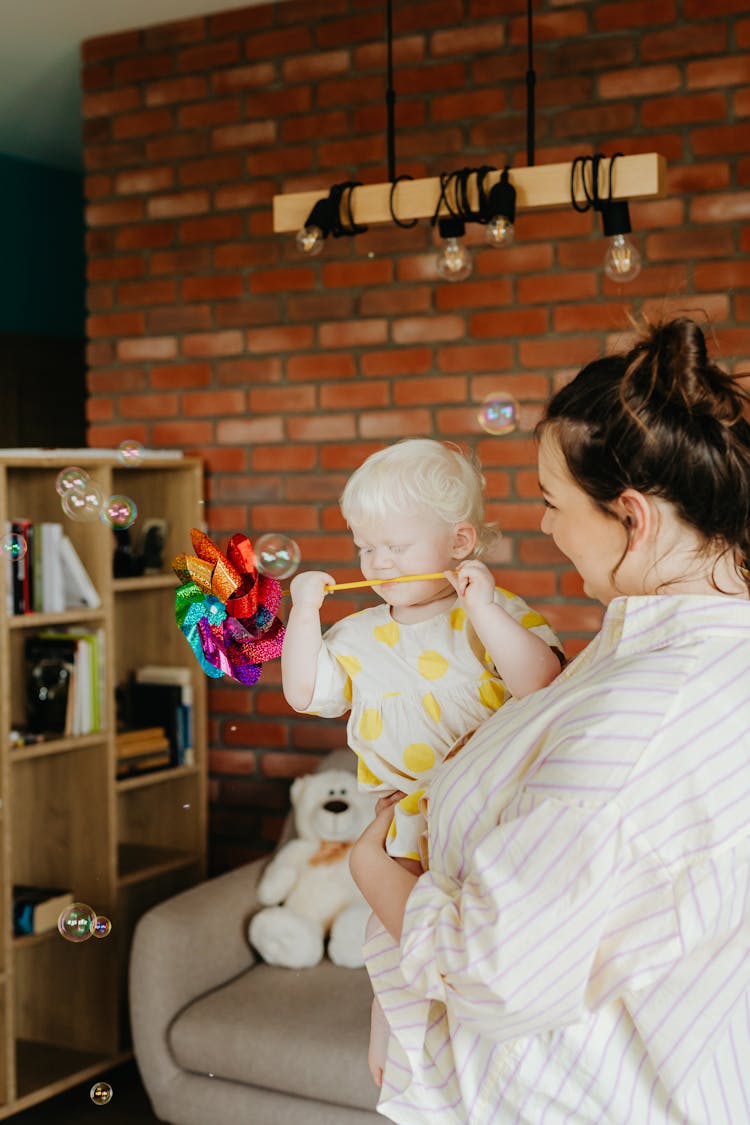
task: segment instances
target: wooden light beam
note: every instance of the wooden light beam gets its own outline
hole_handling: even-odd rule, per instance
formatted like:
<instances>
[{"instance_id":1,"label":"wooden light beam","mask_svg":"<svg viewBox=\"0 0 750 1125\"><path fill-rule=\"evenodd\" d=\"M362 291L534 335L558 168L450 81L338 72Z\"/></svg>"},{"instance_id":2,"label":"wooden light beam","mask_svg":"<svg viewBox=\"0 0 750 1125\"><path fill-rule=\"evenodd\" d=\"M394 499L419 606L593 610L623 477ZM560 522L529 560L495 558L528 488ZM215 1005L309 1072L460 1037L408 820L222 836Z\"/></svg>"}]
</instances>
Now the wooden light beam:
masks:
<instances>
[{"instance_id":1,"label":"wooden light beam","mask_svg":"<svg viewBox=\"0 0 750 1125\"><path fill-rule=\"evenodd\" d=\"M516 190L517 211L571 206L570 182L572 162L509 169L509 178ZM632 200L660 197L665 191L666 162L664 157L656 153L618 156L613 171L612 198ZM432 219L440 194L439 177L421 179L399 181L393 192L394 210L401 221ZM278 195L273 198L273 229L275 233L295 232L303 228L315 203L328 196L328 189ZM353 218L356 223L374 225L393 222L390 207L391 183L359 185L352 193ZM602 158L599 168L599 195L606 198L609 192L609 171L611 158ZM470 204L473 210L478 207L476 177L471 177L468 184ZM576 201L582 203L586 202L580 175L576 175ZM501 170L487 174L485 185L488 191L500 178ZM444 203L438 213L442 216L451 214Z\"/></svg>"}]
</instances>

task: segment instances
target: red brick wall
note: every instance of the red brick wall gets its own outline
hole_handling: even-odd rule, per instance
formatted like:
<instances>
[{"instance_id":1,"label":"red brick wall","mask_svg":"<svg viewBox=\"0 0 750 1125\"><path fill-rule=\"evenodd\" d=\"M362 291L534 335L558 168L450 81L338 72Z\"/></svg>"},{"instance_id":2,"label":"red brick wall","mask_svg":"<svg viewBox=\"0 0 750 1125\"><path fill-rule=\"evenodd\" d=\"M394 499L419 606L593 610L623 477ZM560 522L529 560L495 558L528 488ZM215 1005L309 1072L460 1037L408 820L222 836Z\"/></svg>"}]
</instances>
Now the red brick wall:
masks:
<instances>
[{"instance_id":1,"label":"red brick wall","mask_svg":"<svg viewBox=\"0 0 750 1125\"><path fill-rule=\"evenodd\" d=\"M622 290L602 277L599 220L567 210L518 215L516 245L505 252L482 248L480 227L469 233L477 248L473 278L455 286L436 279L432 230L379 228L354 240L329 241L321 258L301 260L291 238L272 235L270 201L276 192L328 186L341 179L385 180L385 4L379 0L292 0L94 40L83 44L83 100L88 206L89 441L110 445L126 438L200 453L208 464L208 525L222 543L235 530L284 530L299 542L306 567L325 566L343 579L356 575L353 552L335 502L349 471L379 445L406 435L435 435L476 449L486 469L490 514L505 530L497 576L546 612L575 653L597 625L600 610L582 597L579 580L538 530L540 514L531 430L551 389L626 331L626 311L692 310L711 319L723 361L738 370L750 358L750 20L744 0L631 0L566 5L565 0L536 0L537 164L595 151L662 152L669 164L667 197L631 205L631 215L645 264L640 278ZM519 0L395 0L396 170L418 176L471 164L525 164L525 2ZM240 689L224 680L211 687L212 836L217 870L269 849L278 831L290 777L310 767L326 747L343 742L343 726L291 715L281 696L278 666L270 666L255 689ZM476 404L493 389L511 390L522 404L522 427L513 435L491 439L476 423ZM326 609L342 616L358 603L341 594Z\"/></svg>"}]
</instances>

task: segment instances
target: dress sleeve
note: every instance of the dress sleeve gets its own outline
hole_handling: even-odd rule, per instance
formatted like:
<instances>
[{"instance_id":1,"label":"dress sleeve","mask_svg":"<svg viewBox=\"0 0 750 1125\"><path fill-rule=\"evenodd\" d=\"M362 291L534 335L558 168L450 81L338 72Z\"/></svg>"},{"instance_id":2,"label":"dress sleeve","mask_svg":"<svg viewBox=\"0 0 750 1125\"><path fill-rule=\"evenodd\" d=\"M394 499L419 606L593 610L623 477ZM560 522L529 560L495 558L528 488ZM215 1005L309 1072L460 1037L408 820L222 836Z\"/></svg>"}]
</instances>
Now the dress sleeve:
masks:
<instances>
[{"instance_id":1,"label":"dress sleeve","mask_svg":"<svg viewBox=\"0 0 750 1125\"><path fill-rule=\"evenodd\" d=\"M345 620L331 627L325 635L318 656L316 671L316 677L311 701L302 713L313 714L323 717L339 717L351 709L352 692L351 674L358 663L355 658L340 652L342 635L346 638Z\"/></svg>"},{"instance_id":2,"label":"dress sleeve","mask_svg":"<svg viewBox=\"0 0 750 1125\"><path fill-rule=\"evenodd\" d=\"M564 664L563 645L543 615L529 606L521 597L501 587L495 587L495 602L500 605L516 620L531 632L546 642L557 653Z\"/></svg>"},{"instance_id":3,"label":"dress sleeve","mask_svg":"<svg viewBox=\"0 0 750 1125\"><path fill-rule=\"evenodd\" d=\"M420 878L407 903L401 945L401 975L414 995L444 1003L458 1019L501 1040L539 1033L577 1020L585 1009L587 988L613 893L620 843L620 816L615 806L583 807L551 799L539 802L527 798L511 818L500 823L478 845L462 882L429 871Z\"/></svg>"}]
</instances>

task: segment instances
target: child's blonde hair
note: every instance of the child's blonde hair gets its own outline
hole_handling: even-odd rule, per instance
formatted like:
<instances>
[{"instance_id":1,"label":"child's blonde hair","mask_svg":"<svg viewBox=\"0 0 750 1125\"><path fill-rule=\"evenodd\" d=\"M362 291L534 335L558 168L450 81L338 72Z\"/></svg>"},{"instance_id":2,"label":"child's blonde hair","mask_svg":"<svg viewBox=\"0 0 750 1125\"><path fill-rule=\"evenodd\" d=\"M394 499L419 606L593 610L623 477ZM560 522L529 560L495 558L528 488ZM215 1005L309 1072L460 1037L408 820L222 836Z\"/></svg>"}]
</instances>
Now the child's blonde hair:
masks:
<instances>
[{"instance_id":1,"label":"child's blonde hair","mask_svg":"<svg viewBox=\"0 0 750 1125\"><path fill-rule=\"evenodd\" d=\"M468 522L476 529L477 541L474 556L479 557L498 535L495 526L484 521L484 505L483 492L485 481L477 461L471 460L458 449L428 438L402 440L371 455L350 477L340 499L341 511L348 525L374 519L385 519L392 513L407 515L417 510L428 509L449 525Z\"/></svg>"}]
</instances>

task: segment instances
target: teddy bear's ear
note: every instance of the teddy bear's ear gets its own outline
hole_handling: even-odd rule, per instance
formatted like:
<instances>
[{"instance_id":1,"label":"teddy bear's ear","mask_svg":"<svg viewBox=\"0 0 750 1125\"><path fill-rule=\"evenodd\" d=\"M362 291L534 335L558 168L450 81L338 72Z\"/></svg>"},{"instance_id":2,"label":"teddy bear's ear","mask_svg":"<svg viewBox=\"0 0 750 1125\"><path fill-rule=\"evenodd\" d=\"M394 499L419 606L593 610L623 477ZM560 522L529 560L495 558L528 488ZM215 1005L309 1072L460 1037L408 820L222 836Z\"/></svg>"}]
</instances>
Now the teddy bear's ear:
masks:
<instances>
[{"instance_id":1,"label":"teddy bear's ear","mask_svg":"<svg viewBox=\"0 0 750 1125\"><path fill-rule=\"evenodd\" d=\"M301 797L303 791L307 784L309 779L309 775L304 775L306 776L297 777L292 784L290 791L290 800L295 806Z\"/></svg>"}]
</instances>

